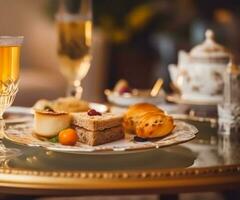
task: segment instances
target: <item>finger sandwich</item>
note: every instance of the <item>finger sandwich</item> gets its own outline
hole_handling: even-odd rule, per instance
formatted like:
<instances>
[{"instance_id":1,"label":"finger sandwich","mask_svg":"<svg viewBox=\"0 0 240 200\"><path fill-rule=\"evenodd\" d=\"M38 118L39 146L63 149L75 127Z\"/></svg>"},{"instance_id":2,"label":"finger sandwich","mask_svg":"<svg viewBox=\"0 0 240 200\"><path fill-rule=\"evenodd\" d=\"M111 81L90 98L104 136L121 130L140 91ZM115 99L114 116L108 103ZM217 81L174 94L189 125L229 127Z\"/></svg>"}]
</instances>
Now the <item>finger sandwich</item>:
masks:
<instances>
[{"instance_id":1,"label":"finger sandwich","mask_svg":"<svg viewBox=\"0 0 240 200\"><path fill-rule=\"evenodd\" d=\"M89 112L73 113L72 116L72 124L76 130L78 134L80 142L93 146L99 145L115 141L124 138L124 135L122 125L122 116L113 114L111 113L102 113L102 114L92 110Z\"/></svg>"}]
</instances>

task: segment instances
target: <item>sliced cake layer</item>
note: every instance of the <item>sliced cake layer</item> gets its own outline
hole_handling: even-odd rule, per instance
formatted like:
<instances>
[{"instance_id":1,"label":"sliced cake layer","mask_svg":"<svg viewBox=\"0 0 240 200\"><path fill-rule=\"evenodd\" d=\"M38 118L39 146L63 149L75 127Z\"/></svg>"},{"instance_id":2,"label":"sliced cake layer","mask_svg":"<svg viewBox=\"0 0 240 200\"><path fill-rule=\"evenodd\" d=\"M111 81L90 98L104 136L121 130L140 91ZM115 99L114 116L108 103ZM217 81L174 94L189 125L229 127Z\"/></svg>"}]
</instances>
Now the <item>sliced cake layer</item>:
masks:
<instances>
[{"instance_id":1,"label":"sliced cake layer","mask_svg":"<svg viewBox=\"0 0 240 200\"><path fill-rule=\"evenodd\" d=\"M85 144L87 144L93 146L94 146L111 142L124 138L124 134L122 128L122 126L117 126L115 127L109 128L102 130L91 131L84 128L76 127L76 131L77 131L79 137L79 141Z\"/></svg>"}]
</instances>

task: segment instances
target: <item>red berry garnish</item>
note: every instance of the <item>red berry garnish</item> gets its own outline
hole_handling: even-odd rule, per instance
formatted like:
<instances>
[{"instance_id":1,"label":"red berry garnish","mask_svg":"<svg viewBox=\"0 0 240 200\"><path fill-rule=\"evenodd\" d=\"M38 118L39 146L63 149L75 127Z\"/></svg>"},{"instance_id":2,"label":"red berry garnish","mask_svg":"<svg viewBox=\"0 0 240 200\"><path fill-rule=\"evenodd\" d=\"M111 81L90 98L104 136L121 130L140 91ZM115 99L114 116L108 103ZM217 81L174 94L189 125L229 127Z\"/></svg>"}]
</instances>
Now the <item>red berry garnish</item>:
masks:
<instances>
[{"instance_id":1,"label":"red berry garnish","mask_svg":"<svg viewBox=\"0 0 240 200\"><path fill-rule=\"evenodd\" d=\"M119 94L130 93L131 93L131 89L128 87L123 87L119 90Z\"/></svg>"},{"instance_id":2,"label":"red berry garnish","mask_svg":"<svg viewBox=\"0 0 240 200\"><path fill-rule=\"evenodd\" d=\"M91 109L86 113L90 116L97 116L97 115L101 116L102 114L101 113L96 111L97 110Z\"/></svg>"}]
</instances>

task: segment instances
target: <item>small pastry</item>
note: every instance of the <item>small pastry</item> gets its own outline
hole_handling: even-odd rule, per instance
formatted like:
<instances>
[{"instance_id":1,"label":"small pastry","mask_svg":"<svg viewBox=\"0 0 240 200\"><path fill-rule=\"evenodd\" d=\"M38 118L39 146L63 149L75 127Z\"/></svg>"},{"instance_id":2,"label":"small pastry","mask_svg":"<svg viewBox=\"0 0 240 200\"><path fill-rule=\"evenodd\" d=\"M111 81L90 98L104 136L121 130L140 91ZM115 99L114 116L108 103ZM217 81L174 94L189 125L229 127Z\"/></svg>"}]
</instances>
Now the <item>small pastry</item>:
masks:
<instances>
[{"instance_id":1,"label":"small pastry","mask_svg":"<svg viewBox=\"0 0 240 200\"><path fill-rule=\"evenodd\" d=\"M58 112L64 112L68 113L73 112L83 112L88 110L89 109L89 105L88 102L74 98L75 97L62 97L64 98L59 98L53 101L46 100L44 99L37 101L33 107L33 109L38 110L52 110Z\"/></svg>"},{"instance_id":2,"label":"small pastry","mask_svg":"<svg viewBox=\"0 0 240 200\"><path fill-rule=\"evenodd\" d=\"M63 97L65 98L60 98L56 100L53 102L52 107L55 111L60 112L68 112L66 113L75 112L84 112L88 110L89 110L89 106L88 102L81 100L78 99L73 97Z\"/></svg>"},{"instance_id":3,"label":"small pastry","mask_svg":"<svg viewBox=\"0 0 240 200\"><path fill-rule=\"evenodd\" d=\"M154 138L166 136L167 134L171 133L175 126L174 127L174 122L172 117L164 113L164 111L155 106L151 104L145 103L140 103L129 107L128 111L125 113L124 118L123 125L126 132L136 134L138 137L143 138Z\"/></svg>"},{"instance_id":4,"label":"small pastry","mask_svg":"<svg viewBox=\"0 0 240 200\"><path fill-rule=\"evenodd\" d=\"M59 132L69 127L71 123L71 117L69 114L65 113L61 113L49 111L35 111L34 120L34 131L37 135L50 138L55 136L58 135Z\"/></svg>"},{"instance_id":5,"label":"small pastry","mask_svg":"<svg viewBox=\"0 0 240 200\"><path fill-rule=\"evenodd\" d=\"M126 132L131 133L135 133L136 127L137 122L138 122L142 115L146 114L146 112L151 112L156 111L162 113L164 113L164 111L160 109L156 106L151 104L145 103L140 103L129 107L128 111L125 113L123 121L123 126Z\"/></svg>"},{"instance_id":6,"label":"small pastry","mask_svg":"<svg viewBox=\"0 0 240 200\"><path fill-rule=\"evenodd\" d=\"M174 128L173 118L172 117L159 112L149 112L145 114L144 114L139 121L139 122L136 126L136 134L138 137L145 138L153 138L162 137L167 135L172 132L172 131Z\"/></svg>"},{"instance_id":7,"label":"small pastry","mask_svg":"<svg viewBox=\"0 0 240 200\"><path fill-rule=\"evenodd\" d=\"M47 110L47 109L52 107L52 102L49 101L45 99L41 99L39 100L34 104L33 109L36 110Z\"/></svg>"}]
</instances>

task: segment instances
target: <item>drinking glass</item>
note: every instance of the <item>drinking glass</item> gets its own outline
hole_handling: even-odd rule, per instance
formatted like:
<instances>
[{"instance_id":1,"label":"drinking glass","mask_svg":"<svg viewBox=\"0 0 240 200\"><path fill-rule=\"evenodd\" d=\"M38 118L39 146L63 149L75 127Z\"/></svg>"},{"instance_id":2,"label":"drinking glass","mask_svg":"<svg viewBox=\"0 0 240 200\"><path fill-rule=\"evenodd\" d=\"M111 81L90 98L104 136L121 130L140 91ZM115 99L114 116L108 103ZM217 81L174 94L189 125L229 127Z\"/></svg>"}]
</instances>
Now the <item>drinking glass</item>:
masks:
<instances>
[{"instance_id":1,"label":"drinking glass","mask_svg":"<svg viewBox=\"0 0 240 200\"><path fill-rule=\"evenodd\" d=\"M61 1L60 3L59 10L56 16L56 20L58 35L58 47L57 51L60 65L60 69L63 75L64 75L68 82L67 96L74 96L80 99L82 94L82 88L81 84L82 80L87 74L89 70L91 62L91 55L90 50L92 42L92 0L68 0L66 1Z\"/></svg>"},{"instance_id":2,"label":"drinking glass","mask_svg":"<svg viewBox=\"0 0 240 200\"><path fill-rule=\"evenodd\" d=\"M20 55L21 47L23 40L22 36L13 37L9 36L0 36L0 159L4 159L10 157L16 156L21 153L18 149L6 148L2 142L4 135L4 129L5 125L3 117L3 114L8 107L10 107L14 100L18 89L19 74L20 62Z\"/></svg>"}]
</instances>

